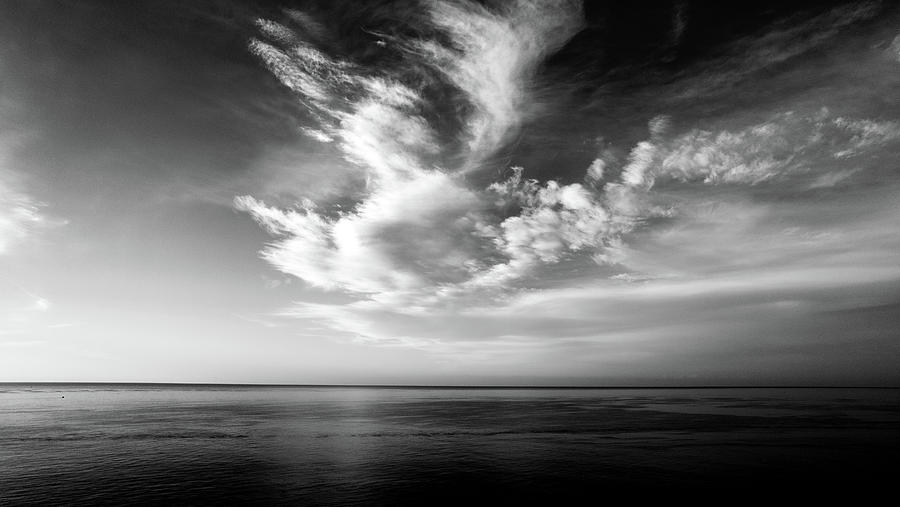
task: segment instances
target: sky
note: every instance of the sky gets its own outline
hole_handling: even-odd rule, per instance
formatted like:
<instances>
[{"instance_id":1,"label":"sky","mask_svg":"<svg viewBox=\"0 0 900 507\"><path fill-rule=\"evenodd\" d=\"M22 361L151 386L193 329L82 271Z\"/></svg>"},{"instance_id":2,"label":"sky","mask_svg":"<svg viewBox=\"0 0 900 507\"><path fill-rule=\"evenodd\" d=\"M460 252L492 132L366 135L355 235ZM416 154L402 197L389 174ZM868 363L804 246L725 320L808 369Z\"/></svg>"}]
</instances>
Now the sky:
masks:
<instances>
[{"instance_id":1,"label":"sky","mask_svg":"<svg viewBox=\"0 0 900 507\"><path fill-rule=\"evenodd\" d=\"M0 3L0 381L86 381L431 384L672 385L900 385L900 8L890 2L661 1L581 2L576 0L231 2L223 0L129 2L13 0Z\"/></svg>"}]
</instances>

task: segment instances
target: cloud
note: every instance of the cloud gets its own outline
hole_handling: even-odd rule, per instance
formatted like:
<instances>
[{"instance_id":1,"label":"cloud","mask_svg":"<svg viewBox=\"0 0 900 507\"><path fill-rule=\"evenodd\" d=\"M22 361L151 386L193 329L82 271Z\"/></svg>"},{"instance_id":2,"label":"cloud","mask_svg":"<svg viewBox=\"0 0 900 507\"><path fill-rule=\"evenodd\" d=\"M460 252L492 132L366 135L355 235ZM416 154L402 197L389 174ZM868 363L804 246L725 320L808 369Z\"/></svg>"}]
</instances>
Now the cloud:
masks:
<instances>
[{"instance_id":1,"label":"cloud","mask_svg":"<svg viewBox=\"0 0 900 507\"><path fill-rule=\"evenodd\" d=\"M597 298L615 298L633 294L646 299L666 287L674 288L665 298L677 298L679 290L699 291L697 297L728 289L744 295L781 287L792 290L814 290L829 271L828 282L837 286L895 278L900 274L891 254L900 245L882 238L883 230L891 229L897 218L879 197L866 204L826 201L799 212L793 203L760 203L741 193L741 189L769 185L777 193L790 194L823 185L823 178L837 178L827 186L833 186L865 168L872 151L896 143L899 131L894 123L847 119L821 111L811 115L778 114L763 123L720 132L693 130L677 135L666 135L651 122L651 139L637 144L615 179L601 186L524 180L522 168L514 168L511 178L490 185L479 199L456 210L461 215L475 218L473 235L490 247L486 256L470 260L468 278L462 271L432 291L446 297L469 298L462 306L427 297L427 284L407 285L403 289L416 290L415 297L376 297L347 305L301 305L287 313L297 317L321 319L359 339L437 349L429 340L453 340L451 334L483 335L487 339L507 334L500 322L489 319L472 322L470 330L456 320L453 334L435 332L434 322L471 318L470 308L486 308L486 315L503 310L510 298L472 299L475 292L506 287L525 276L583 252L597 262L625 269L591 290ZM817 218L840 206L853 208L849 216L866 216L866 220L819 223ZM600 332L600 326L575 315L573 323L553 323L557 337L571 324L586 332ZM472 204L484 202L486 196L496 213L472 214ZM689 183L687 199L667 187L673 183ZM861 165L851 170L839 168L850 161ZM532 328L549 332L546 323ZM556 293L551 288L545 297L552 299ZM653 219L665 220L650 227ZM625 290L622 284L640 287Z\"/></svg>"},{"instance_id":2,"label":"cloud","mask_svg":"<svg viewBox=\"0 0 900 507\"><path fill-rule=\"evenodd\" d=\"M477 167L478 162L502 145L529 113L529 98L528 87L539 63L548 55L560 48L581 26L581 7L578 1L519 1L504 3L496 13L473 2L448 3L434 1L430 3L431 19L436 28L444 30L452 42L448 46L431 41L417 45L428 57L426 61L444 75L467 96L471 110L465 121L468 149L466 165Z\"/></svg>"},{"instance_id":3,"label":"cloud","mask_svg":"<svg viewBox=\"0 0 900 507\"><path fill-rule=\"evenodd\" d=\"M12 128L0 131L0 263L4 257L15 254L38 230L61 223L57 220L48 219L42 211L43 204L36 200L24 190L23 177L16 169L17 153L28 137L18 129ZM48 312L52 307L50 300L25 290L15 282L16 276L12 276L0 281L0 335L20 335L25 333L31 324L40 319L40 315Z\"/></svg>"},{"instance_id":4,"label":"cloud","mask_svg":"<svg viewBox=\"0 0 900 507\"><path fill-rule=\"evenodd\" d=\"M900 123L893 121L878 121L835 117L825 108L813 115L806 115L790 112L778 114L766 122L736 131L712 131L696 129L667 141L642 141L632 151L622 174L623 183L630 186L652 186L657 178L714 183L739 183L756 184L767 180L791 177L818 172L816 167L836 159L845 159L864 155L867 149L875 148L900 140Z\"/></svg>"},{"instance_id":5,"label":"cloud","mask_svg":"<svg viewBox=\"0 0 900 507\"><path fill-rule=\"evenodd\" d=\"M295 29L266 19L257 22L265 39L252 39L250 50L263 60L284 85L291 89L319 123L317 127L303 127L303 132L319 142L337 142L346 159L368 170L375 179L388 179L428 167L431 158L442 151L429 118L434 118L445 107L446 94L430 99L436 82L458 97L453 104L465 148L448 172L475 168L513 135L531 109L533 78L539 64L576 33L581 25L581 3L571 0L512 1L492 10L472 2L449 3L428 1L426 19L429 29L440 33L441 38L397 40L399 64L387 65L377 74L346 59L331 57L314 44L323 37L319 24L310 39L307 25L313 22L310 16L292 10L289 17L299 25Z\"/></svg>"},{"instance_id":6,"label":"cloud","mask_svg":"<svg viewBox=\"0 0 900 507\"><path fill-rule=\"evenodd\" d=\"M619 180L606 183L598 193L580 184L561 185L553 180L541 186L536 180L522 181L522 168L517 168L509 180L491 185L488 189L501 197L500 206L509 207L511 201L521 208L519 213L506 219L497 226L481 226L480 234L491 239L509 260L505 263L495 265L472 281L468 285L501 284L520 277L540 263L556 263L567 253L584 250L597 252L595 258L600 263L621 263L622 237L652 218L674 217L684 205L653 194L652 187L659 181L700 182L707 185L755 185L771 180L802 179L809 188L829 187L840 183L861 169L825 169L851 160L857 163L873 150L900 140L900 124L891 121L881 122L834 117L825 109L813 115L786 113L776 115L767 122L732 131L717 132L695 129L683 134L666 138L670 118L658 116L649 122L651 139L637 143L620 172ZM586 180L598 180L596 160L587 170ZM802 187L798 181L788 187Z\"/></svg>"},{"instance_id":7,"label":"cloud","mask_svg":"<svg viewBox=\"0 0 900 507\"><path fill-rule=\"evenodd\" d=\"M34 228L42 223L43 218L39 211L39 206L27 195L14 190L0 180L0 255L8 253L12 247L26 239Z\"/></svg>"},{"instance_id":8,"label":"cloud","mask_svg":"<svg viewBox=\"0 0 900 507\"><path fill-rule=\"evenodd\" d=\"M897 35L892 41L887 51L889 57L898 62L900 62L900 35Z\"/></svg>"},{"instance_id":9,"label":"cloud","mask_svg":"<svg viewBox=\"0 0 900 507\"><path fill-rule=\"evenodd\" d=\"M619 223L612 219L595 194L581 184L560 185L557 181L549 181L543 185L535 180L522 180L523 168L514 168L513 176L506 181L490 185L487 190L497 196L496 204L500 209L514 207L519 211L496 225L479 223L478 235L493 241L494 246L506 260L492 265L475 276L464 285L468 288L502 286L525 275L541 263L557 263L568 253L598 247L621 231Z\"/></svg>"},{"instance_id":10,"label":"cloud","mask_svg":"<svg viewBox=\"0 0 900 507\"><path fill-rule=\"evenodd\" d=\"M307 207L294 210L282 210L269 207L251 197L240 197L235 200L238 209L250 212L268 231L283 238L263 251L263 257L284 272L298 277L315 286L365 294L419 289L441 283L457 281L466 275L465 263L475 242L469 233L473 226L467 215L480 204L475 194L455 184L449 175L435 171L411 179L380 187L353 211L330 217L320 214L310 202Z\"/></svg>"},{"instance_id":11,"label":"cloud","mask_svg":"<svg viewBox=\"0 0 900 507\"><path fill-rule=\"evenodd\" d=\"M24 191L20 182L21 176L13 169L15 151L22 141L22 136L5 133L0 138L0 255L9 253L15 246L28 238L32 231L45 223L45 218L40 211L42 205Z\"/></svg>"},{"instance_id":12,"label":"cloud","mask_svg":"<svg viewBox=\"0 0 900 507\"><path fill-rule=\"evenodd\" d=\"M500 147L520 124L533 75L540 61L574 34L580 23L580 8L573 2L524 2L495 11L473 4L429 3L428 20L443 39L401 41L403 68L375 75L349 61L330 57L287 26L263 20L258 24L269 41L253 40L250 47L320 122L308 133L315 139L336 144L345 159L366 171L367 193L351 211L328 214L310 202L296 209L275 209L250 196L237 197L235 207L247 212L279 239L263 251L263 257L281 270L298 277L315 286L361 294L383 294L414 291L433 291L437 287L462 283L483 266L482 258L493 248L478 234L490 206L483 195L465 186L464 173ZM438 107L428 101L428 88L434 79L445 82L459 98L461 136L465 149L456 164L442 168L434 167L444 151L430 120ZM403 74L423 68L431 69L432 79L402 81Z\"/></svg>"},{"instance_id":13,"label":"cloud","mask_svg":"<svg viewBox=\"0 0 900 507\"><path fill-rule=\"evenodd\" d=\"M834 372L862 359L858 355L872 344L886 340L886 333L861 329L854 323L842 322L837 312L856 310L864 313L890 300L878 292L879 282L900 277L898 266L850 266L837 272L828 266L805 269L790 268L699 278L673 278L633 282L618 280L584 280L577 286L516 293L501 303L473 306L460 310L436 309L424 315L366 302L343 304L297 303L282 315L323 325L335 339L382 346L420 349L440 356L450 365L465 365L466 371L508 371L506 364L513 365L518 374L539 374L562 365L567 375L654 376L682 373L691 368L706 374L724 364L738 373L761 357L776 358L799 346L807 350L811 361ZM774 373L781 367L770 362L759 365L760 372ZM853 355L834 360L835 351L855 351ZM838 333L824 333L827 327Z\"/></svg>"},{"instance_id":14,"label":"cloud","mask_svg":"<svg viewBox=\"0 0 900 507\"><path fill-rule=\"evenodd\" d=\"M703 61L687 70L683 80L677 84L681 91L672 96L680 99L722 94L732 91L755 74L770 70L830 44L851 27L877 17L881 11L881 2L861 2L838 7L812 17L796 16L780 20L762 34L755 34L741 38L732 43L729 49L720 56Z\"/></svg>"},{"instance_id":15,"label":"cloud","mask_svg":"<svg viewBox=\"0 0 900 507\"><path fill-rule=\"evenodd\" d=\"M586 168L582 182L528 179L525 168L515 167L508 178L481 185L491 158L535 112L530 105L539 64L579 29L581 12L567 2L520 3L494 10L470 3L428 4L429 39L388 38L394 60L375 71L356 62L351 54L342 60L325 52L321 25L307 40L300 29L265 21L259 23L264 38L251 43L251 48L306 107L317 123L305 132L311 137L332 147L365 175L366 187L349 208L308 201L286 208L272 206L250 195L235 198L235 208L248 213L274 237L260 255L277 269L318 288L346 292L353 301L339 304L300 302L281 314L316 322L358 341L449 351L471 339L508 344L552 334L567 340L603 335L612 327L631 333L679 316L655 305L660 322L641 324L640 300L658 298L670 304L685 294L695 297L692 312L724 292L748 296L767 290L802 291L801 301L818 288L817 279L832 269L837 285L869 284L899 274L889 252L899 245L879 238L883 230L895 230L889 187L858 201L859 184L886 170L881 162L900 142L900 123L798 107L752 122L732 120L727 126L679 128L677 116L659 115L648 119L646 138L621 151L626 157L599 156ZM796 31L787 28L770 36L774 41L804 33L811 39L778 54L756 54L758 68L802 53L847 24L828 17ZM587 285L590 299L574 315L515 312L530 293L550 310L571 283ZM826 222L820 218L838 208L868 220L841 218ZM807 32L827 20L831 29L821 37ZM603 318L592 318L590 305L604 300ZM854 21L870 15L866 9L848 11ZM453 121L435 119L451 110ZM753 45L761 53L773 42Z\"/></svg>"},{"instance_id":16,"label":"cloud","mask_svg":"<svg viewBox=\"0 0 900 507\"><path fill-rule=\"evenodd\" d=\"M53 308L52 302L46 298L23 289L16 284L7 282L4 286L4 292L0 297L0 336L7 335L24 335L35 329L36 326L41 327L45 326L43 319Z\"/></svg>"},{"instance_id":17,"label":"cloud","mask_svg":"<svg viewBox=\"0 0 900 507\"><path fill-rule=\"evenodd\" d=\"M292 90L320 124L317 128L307 127L302 131L318 142L337 142L346 159L368 171L375 182L413 176L425 166L422 156L438 151L429 123L416 111L422 101L416 91L391 76L370 76L364 74L364 70L348 62L332 58L303 40L289 28L274 22L260 20L259 25L264 34L273 39L271 43L255 39L250 44L251 51L262 59L283 84Z\"/></svg>"}]
</instances>

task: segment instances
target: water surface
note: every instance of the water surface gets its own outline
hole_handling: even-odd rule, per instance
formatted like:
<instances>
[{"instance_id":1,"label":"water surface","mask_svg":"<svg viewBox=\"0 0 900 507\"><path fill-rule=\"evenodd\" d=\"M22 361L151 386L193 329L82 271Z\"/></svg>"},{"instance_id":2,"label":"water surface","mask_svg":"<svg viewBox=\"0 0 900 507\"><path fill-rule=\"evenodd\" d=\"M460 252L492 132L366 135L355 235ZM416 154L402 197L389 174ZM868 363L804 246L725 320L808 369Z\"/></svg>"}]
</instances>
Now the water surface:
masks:
<instances>
[{"instance_id":1,"label":"water surface","mask_svg":"<svg viewBox=\"0 0 900 507\"><path fill-rule=\"evenodd\" d=\"M0 504L168 504L383 505L474 502L515 504L527 500L576 502L622 492L639 496L658 493L727 491L754 494L789 490L801 495L885 491L897 473L900 451L900 391L885 389L473 389L121 385L0 385Z\"/></svg>"}]
</instances>

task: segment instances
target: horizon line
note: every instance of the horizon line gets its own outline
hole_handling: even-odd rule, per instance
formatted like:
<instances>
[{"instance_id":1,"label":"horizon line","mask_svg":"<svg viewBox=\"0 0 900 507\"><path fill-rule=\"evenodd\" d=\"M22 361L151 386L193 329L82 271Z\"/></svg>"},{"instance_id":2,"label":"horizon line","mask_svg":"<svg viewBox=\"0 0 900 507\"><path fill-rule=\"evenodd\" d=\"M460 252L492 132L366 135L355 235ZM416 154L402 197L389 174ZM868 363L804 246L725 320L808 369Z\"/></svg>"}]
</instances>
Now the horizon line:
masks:
<instances>
[{"instance_id":1,"label":"horizon line","mask_svg":"<svg viewBox=\"0 0 900 507\"><path fill-rule=\"evenodd\" d=\"M900 389L900 385L837 385L833 384L815 385L805 384L793 385L789 384L753 385L714 384L700 385L604 385L492 384L357 384L350 383L346 384L283 383L223 382L154 382L132 381L0 381L0 385L73 385L77 386L104 385L161 386L230 387L310 388L360 388L407 389L563 389L601 390L626 389L630 390L643 389L883 389L887 390Z\"/></svg>"}]
</instances>

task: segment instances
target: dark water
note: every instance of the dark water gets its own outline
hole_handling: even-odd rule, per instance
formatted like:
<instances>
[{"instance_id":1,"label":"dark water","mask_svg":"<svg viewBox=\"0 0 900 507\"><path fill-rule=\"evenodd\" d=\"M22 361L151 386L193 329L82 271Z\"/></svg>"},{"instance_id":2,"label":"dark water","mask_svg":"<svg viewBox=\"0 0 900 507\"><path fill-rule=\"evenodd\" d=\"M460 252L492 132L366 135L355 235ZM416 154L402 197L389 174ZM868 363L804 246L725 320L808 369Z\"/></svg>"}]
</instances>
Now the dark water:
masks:
<instances>
[{"instance_id":1,"label":"dark water","mask_svg":"<svg viewBox=\"0 0 900 507\"><path fill-rule=\"evenodd\" d=\"M900 391L853 389L671 389L657 390L313 388L253 387L0 385L0 505L119 504L427 505L437 503L603 503L619 493L633 496L717 494L782 497L787 492L805 497L893 492L900 467Z\"/></svg>"}]
</instances>

